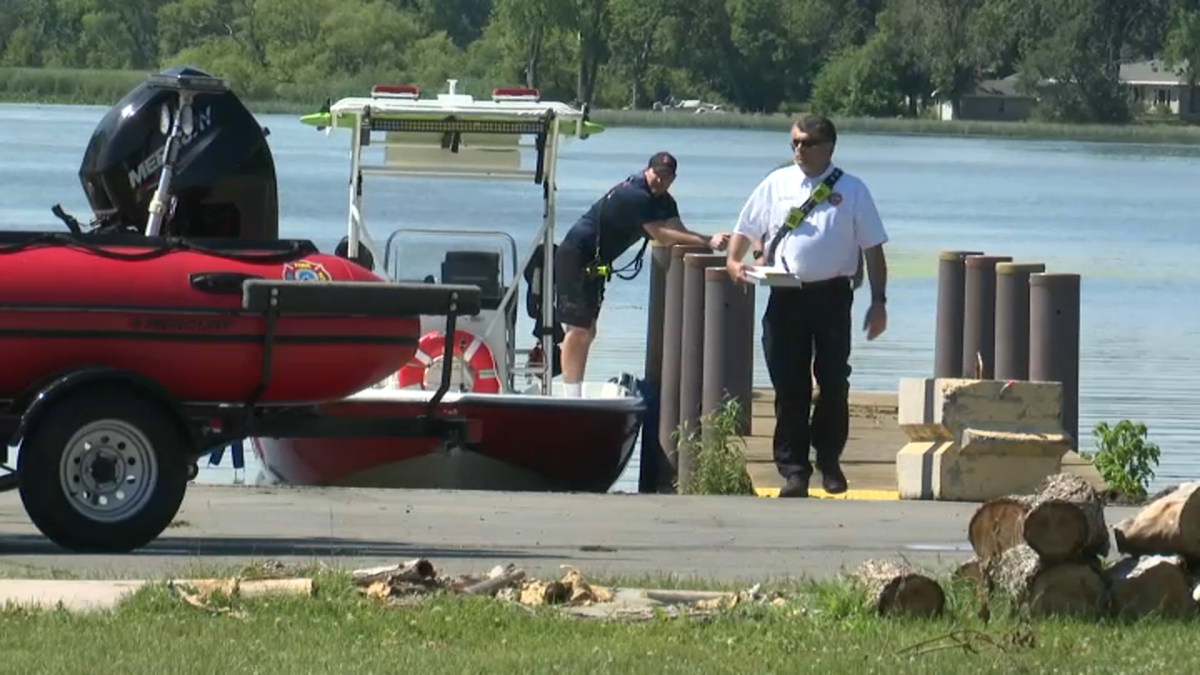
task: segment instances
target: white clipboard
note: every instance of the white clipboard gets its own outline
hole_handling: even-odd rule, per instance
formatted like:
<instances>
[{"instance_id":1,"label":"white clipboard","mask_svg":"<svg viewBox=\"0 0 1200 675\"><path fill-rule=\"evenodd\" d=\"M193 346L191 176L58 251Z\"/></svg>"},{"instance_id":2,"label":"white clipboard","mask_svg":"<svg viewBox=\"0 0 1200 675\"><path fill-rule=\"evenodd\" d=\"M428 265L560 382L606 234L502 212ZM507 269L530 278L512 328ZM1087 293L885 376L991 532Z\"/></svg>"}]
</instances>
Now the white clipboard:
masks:
<instances>
[{"instance_id":1,"label":"white clipboard","mask_svg":"<svg viewBox=\"0 0 1200 675\"><path fill-rule=\"evenodd\" d=\"M745 276L758 285L772 287L801 287L807 284L778 266L761 266L745 265Z\"/></svg>"}]
</instances>

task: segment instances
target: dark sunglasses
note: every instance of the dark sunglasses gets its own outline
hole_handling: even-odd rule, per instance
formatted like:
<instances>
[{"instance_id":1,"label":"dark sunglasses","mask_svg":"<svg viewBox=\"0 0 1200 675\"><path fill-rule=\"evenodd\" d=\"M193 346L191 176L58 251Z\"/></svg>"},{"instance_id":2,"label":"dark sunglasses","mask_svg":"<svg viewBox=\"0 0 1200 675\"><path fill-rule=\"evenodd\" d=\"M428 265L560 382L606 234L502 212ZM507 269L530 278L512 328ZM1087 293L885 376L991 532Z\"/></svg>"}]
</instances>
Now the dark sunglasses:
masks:
<instances>
[{"instance_id":1,"label":"dark sunglasses","mask_svg":"<svg viewBox=\"0 0 1200 675\"><path fill-rule=\"evenodd\" d=\"M824 141L820 139L807 138L803 140L792 139L790 142L790 146L794 149L798 147L811 148L824 143Z\"/></svg>"}]
</instances>

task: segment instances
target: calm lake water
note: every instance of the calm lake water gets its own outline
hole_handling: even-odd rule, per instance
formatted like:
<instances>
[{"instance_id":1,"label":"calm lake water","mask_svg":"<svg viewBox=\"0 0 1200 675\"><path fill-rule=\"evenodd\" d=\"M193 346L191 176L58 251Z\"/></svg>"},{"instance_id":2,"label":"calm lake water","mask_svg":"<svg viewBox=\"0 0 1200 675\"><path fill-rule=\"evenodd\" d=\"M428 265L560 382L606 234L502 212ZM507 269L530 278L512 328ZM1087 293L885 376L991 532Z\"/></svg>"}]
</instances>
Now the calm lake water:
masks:
<instances>
[{"instance_id":1,"label":"calm lake water","mask_svg":"<svg viewBox=\"0 0 1200 675\"><path fill-rule=\"evenodd\" d=\"M1153 487L1200 476L1200 370L1196 347L1200 329L1200 224L1194 186L1200 182L1200 148L1189 146L886 136L843 134L835 157L842 167L862 177L873 193L890 234L889 330L873 344L858 336L853 346L854 389L894 391L900 378L929 376L932 371L937 251L965 248L1046 264L1049 271L1082 273L1080 409L1081 450L1095 447L1089 430L1098 421L1141 420L1164 452ZM729 231L747 195L768 172L791 156L785 131L611 129L586 141L566 144L560 158L558 237L609 186L641 168L654 150L669 149L680 159L679 177L673 188L686 224L702 232ZM49 208L57 202L84 221L90 213L76 174L85 145L104 107L0 105L0 221L9 227L63 230ZM541 223L540 190L531 183L374 178L365 183L365 218L378 241L395 228L498 229L513 235L523 256ZM312 239L322 250L329 250L345 232L349 142L345 131L326 137L291 116L264 115L280 181L281 236ZM642 369L648 272L634 280L611 283L588 373L590 380ZM234 478L226 458L224 467L202 467L201 482L228 482ZM636 461L613 489L636 490ZM755 364L756 386L770 385L760 355ZM532 341L522 310L520 339ZM252 481L258 469L248 454L247 474ZM865 307L859 303L854 313L858 322ZM767 294L759 293L760 316Z\"/></svg>"}]
</instances>

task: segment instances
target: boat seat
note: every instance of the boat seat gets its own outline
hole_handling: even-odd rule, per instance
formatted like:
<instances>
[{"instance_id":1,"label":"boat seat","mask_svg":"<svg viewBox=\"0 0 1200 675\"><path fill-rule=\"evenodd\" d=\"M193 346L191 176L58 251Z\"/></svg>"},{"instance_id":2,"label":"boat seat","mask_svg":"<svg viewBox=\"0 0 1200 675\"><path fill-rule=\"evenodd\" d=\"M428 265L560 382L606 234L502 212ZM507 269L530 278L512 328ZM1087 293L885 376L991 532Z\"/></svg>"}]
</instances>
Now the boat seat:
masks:
<instances>
[{"instance_id":1,"label":"boat seat","mask_svg":"<svg viewBox=\"0 0 1200 675\"><path fill-rule=\"evenodd\" d=\"M339 242L335 248L334 254L348 260L352 260L369 271L374 271L375 268L374 257L370 249L366 246L360 246L357 257L353 259L349 257L349 236L344 236Z\"/></svg>"},{"instance_id":2,"label":"boat seat","mask_svg":"<svg viewBox=\"0 0 1200 675\"><path fill-rule=\"evenodd\" d=\"M497 310L503 298L505 289L502 283L501 262L501 254L491 251L462 250L447 252L441 267L441 279L443 284L468 284L478 286L481 291L481 308L488 310Z\"/></svg>"},{"instance_id":3,"label":"boat seat","mask_svg":"<svg viewBox=\"0 0 1200 675\"><path fill-rule=\"evenodd\" d=\"M244 282L242 306L245 310L264 313L273 305L282 314L305 314L348 315L378 317L399 317L425 315L442 316L473 316L480 312L481 291L477 286L469 285L335 281L325 282L251 279Z\"/></svg>"}]
</instances>

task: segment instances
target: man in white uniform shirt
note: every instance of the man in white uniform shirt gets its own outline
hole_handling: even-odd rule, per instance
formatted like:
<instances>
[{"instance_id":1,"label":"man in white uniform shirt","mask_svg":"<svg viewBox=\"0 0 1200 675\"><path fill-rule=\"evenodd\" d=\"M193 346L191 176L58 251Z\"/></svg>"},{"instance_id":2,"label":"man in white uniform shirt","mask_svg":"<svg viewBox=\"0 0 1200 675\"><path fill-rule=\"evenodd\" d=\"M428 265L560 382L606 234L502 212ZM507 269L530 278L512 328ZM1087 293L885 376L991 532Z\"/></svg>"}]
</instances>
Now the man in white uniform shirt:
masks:
<instances>
[{"instance_id":1,"label":"man in white uniform shirt","mask_svg":"<svg viewBox=\"0 0 1200 675\"><path fill-rule=\"evenodd\" d=\"M775 170L758 185L743 207L728 247L727 270L736 281L746 282L749 265L743 262L751 241L763 242L763 265L779 268L802 283L798 286L772 286L762 324L764 354L775 393L774 462L786 482L779 497L806 497L813 466L809 459L809 447L815 448L816 468L822 472L823 489L832 494L846 492L848 485L838 462L847 439L849 423L848 405L854 278L859 273L860 254L865 259L872 299L863 323L869 341L886 330L886 262L882 245L889 240L869 190L860 179L832 165L837 130L829 119L807 115L793 125L790 137L796 163ZM821 395L812 407L812 368Z\"/></svg>"}]
</instances>

